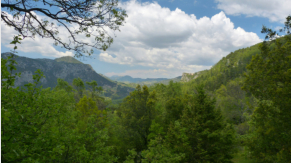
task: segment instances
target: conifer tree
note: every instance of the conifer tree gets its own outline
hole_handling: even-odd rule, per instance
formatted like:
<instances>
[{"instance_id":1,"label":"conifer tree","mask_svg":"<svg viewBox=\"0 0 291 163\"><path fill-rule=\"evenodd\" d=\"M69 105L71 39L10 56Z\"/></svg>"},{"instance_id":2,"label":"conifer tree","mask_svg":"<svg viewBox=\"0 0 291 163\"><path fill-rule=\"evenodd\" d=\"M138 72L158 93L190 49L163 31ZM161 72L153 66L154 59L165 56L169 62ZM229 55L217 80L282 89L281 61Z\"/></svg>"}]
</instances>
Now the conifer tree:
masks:
<instances>
[{"instance_id":1,"label":"conifer tree","mask_svg":"<svg viewBox=\"0 0 291 163\"><path fill-rule=\"evenodd\" d=\"M183 113L180 120L176 121L173 125L170 126L167 137L167 140L176 153L185 153L185 158L182 162L231 162L233 152L234 138L234 131L232 127L224 122L220 110L215 110L215 100L206 95L202 85L196 87L197 95L196 93L193 97L189 96L188 106L185 106Z\"/></svg>"},{"instance_id":2,"label":"conifer tree","mask_svg":"<svg viewBox=\"0 0 291 163\"><path fill-rule=\"evenodd\" d=\"M291 140L290 142L291 134L291 97L291 39L290 30L291 18L289 15L286 19L285 26L288 35L283 38L277 39L270 42L263 42L260 46L261 53L253 57L251 62L247 67L248 71L245 82L244 88L252 93L258 100L258 107L256 107L251 118L251 128L247 143L247 146L252 157L258 162L262 162L266 163L270 162L290 162L291 158ZM262 33L267 33L266 38L274 38L276 32L275 32L263 26Z\"/></svg>"}]
</instances>

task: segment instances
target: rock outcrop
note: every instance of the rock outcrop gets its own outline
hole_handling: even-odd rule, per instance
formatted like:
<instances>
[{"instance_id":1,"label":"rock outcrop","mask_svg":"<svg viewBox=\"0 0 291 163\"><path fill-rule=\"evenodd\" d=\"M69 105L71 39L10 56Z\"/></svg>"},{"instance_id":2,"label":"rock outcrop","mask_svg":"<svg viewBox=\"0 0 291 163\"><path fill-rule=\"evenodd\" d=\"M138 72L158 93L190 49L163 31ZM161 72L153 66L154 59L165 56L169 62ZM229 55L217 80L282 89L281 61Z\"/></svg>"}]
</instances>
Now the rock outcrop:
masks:
<instances>
[{"instance_id":1,"label":"rock outcrop","mask_svg":"<svg viewBox=\"0 0 291 163\"><path fill-rule=\"evenodd\" d=\"M182 82L187 82L191 80L196 79L199 75L200 72L195 72L197 73L183 73L181 79Z\"/></svg>"}]
</instances>

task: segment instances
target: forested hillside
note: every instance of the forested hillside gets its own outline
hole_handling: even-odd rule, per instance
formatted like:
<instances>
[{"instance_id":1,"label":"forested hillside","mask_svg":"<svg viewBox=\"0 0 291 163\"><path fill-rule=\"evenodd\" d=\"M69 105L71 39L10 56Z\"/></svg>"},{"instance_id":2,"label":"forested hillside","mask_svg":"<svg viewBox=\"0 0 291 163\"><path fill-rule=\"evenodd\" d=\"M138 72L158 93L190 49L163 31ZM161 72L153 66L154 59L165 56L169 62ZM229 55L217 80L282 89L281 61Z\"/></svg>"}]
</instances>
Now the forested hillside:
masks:
<instances>
[{"instance_id":1,"label":"forested hillside","mask_svg":"<svg viewBox=\"0 0 291 163\"><path fill-rule=\"evenodd\" d=\"M41 85L45 88L49 87L52 88L56 87L58 78L62 79L72 85L74 78L79 78L86 82L90 82L93 80L97 82L99 86L103 87L103 95L110 98L115 99L121 99L127 96L130 92L135 89L127 85L119 83L112 81L97 73L93 69L90 64L84 64L76 59L72 57L64 57L58 58L54 60L48 59L33 59L19 56L15 55L15 61L17 62L16 69L13 73L21 73L23 74L15 79L15 86L23 86L28 83L33 82L33 75L36 70L39 69L43 72L45 77L41 79ZM2 58L7 58L11 53L1 53Z\"/></svg>"},{"instance_id":2,"label":"forested hillside","mask_svg":"<svg viewBox=\"0 0 291 163\"><path fill-rule=\"evenodd\" d=\"M1 130L1 161L6 162L87 162L106 163L110 162L141 163L208 163L212 162L223 163L233 162L288 163L291 159L291 64L291 34L269 41L265 41L251 47L235 51L222 59L209 70L200 71L190 82L176 82L170 81L168 85L159 83L149 87L137 85L135 90L125 97L120 104L113 104L110 99L103 97L102 89L96 81L84 81L80 78L74 78L72 84L59 78L55 87L51 89L40 87L44 73L38 69L33 76L33 81L21 88L13 86L19 73L14 73L17 64L13 57L1 58L1 121L2 125Z\"/></svg>"},{"instance_id":3,"label":"forested hillside","mask_svg":"<svg viewBox=\"0 0 291 163\"><path fill-rule=\"evenodd\" d=\"M188 75L191 80L191 77L191 76L195 77L195 79L188 81L190 82L184 84L186 89L186 85L189 85L191 87L192 84L204 83L207 90L213 91L217 89L223 84L225 85L228 81L232 80L239 77L243 77L243 73L247 71L246 67L248 63L249 64L253 56L259 53L260 53L259 44L253 46L237 50L224 57L209 70L200 71L200 72L193 74L193 75Z\"/></svg>"}]
</instances>

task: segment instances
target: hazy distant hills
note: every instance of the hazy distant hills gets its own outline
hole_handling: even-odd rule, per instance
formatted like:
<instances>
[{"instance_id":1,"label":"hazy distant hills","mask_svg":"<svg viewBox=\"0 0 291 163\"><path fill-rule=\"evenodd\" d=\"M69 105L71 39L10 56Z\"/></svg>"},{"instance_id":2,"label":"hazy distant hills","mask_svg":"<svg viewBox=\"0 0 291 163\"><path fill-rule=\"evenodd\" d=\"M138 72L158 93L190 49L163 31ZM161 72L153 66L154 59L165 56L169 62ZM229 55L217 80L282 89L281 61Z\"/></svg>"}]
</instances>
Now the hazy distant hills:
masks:
<instances>
[{"instance_id":1,"label":"hazy distant hills","mask_svg":"<svg viewBox=\"0 0 291 163\"><path fill-rule=\"evenodd\" d=\"M167 85L168 85L171 80L174 82L180 82L182 76L180 76L173 78L169 79L165 78L148 78L144 79L140 78L132 78L132 77L127 75L125 76L119 76L116 75L112 76L107 78L109 78L113 81L115 81L125 83L131 85L133 87L137 85L137 84L141 85L145 85L149 86L153 85L157 83L161 83Z\"/></svg>"},{"instance_id":2,"label":"hazy distant hills","mask_svg":"<svg viewBox=\"0 0 291 163\"><path fill-rule=\"evenodd\" d=\"M176 82L180 82L182 78L182 76L179 76L177 77L165 80L160 81L157 83L161 83L166 85L169 84L170 81Z\"/></svg>"},{"instance_id":3,"label":"hazy distant hills","mask_svg":"<svg viewBox=\"0 0 291 163\"><path fill-rule=\"evenodd\" d=\"M17 70L13 73L21 72L21 77L16 79L15 86L22 86L28 83L33 82L32 76L37 69L39 69L44 73L45 77L41 81L42 86L45 88L49 87L54 88L57 84L57 78L63 79L72 85L73 78L81 78L85 84L85 82L94 80L97 81L98 85L108 90L106 96L109 97L113 95L116 98L122 98L128 95L132 91L135 89L126 86L122 86L117 83L110 80L95 72L92 67L88 64L84 64L76 59L72 57L66 57L58 58L54 60L50 59L34 59L25 57L17 56L16 61L18 63L16 66ZM11 53L2 53L0 57L5 58Z\"/></svg>"},{"instance_id":4,"label":"hazy distant hills","mask_svg":"<svg viewBox=\"0 0 291 163\"><path fill-rule=\"evenodd\" d=\"M127 75L125 76L119 76L113 75L115 76L109 77L109 78L114 81L124 82L133 83L148 82L156 82L160 81L167 80L167 78L148 78L144 79L140 78L132 78L132 77Z\"/></svg>"}]
</instances>

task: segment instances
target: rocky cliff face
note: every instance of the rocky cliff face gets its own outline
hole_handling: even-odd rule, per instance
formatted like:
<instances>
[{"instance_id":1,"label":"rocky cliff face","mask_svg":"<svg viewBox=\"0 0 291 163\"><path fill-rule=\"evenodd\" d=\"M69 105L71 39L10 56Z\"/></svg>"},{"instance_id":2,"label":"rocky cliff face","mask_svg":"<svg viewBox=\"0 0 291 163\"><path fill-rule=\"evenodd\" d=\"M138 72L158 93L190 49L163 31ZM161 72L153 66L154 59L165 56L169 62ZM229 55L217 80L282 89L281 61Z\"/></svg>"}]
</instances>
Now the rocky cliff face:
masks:
<instances>
[{"instance_id":1,"label":"rocky cliff face","mask_svg":"<svg viewBox=\"0 0 291 163\"><path fill-rule=\"evenodd\" d=\"M187 82L191 80L196 79L199 75L200 72L195 72L197 73L183 73L181 79L182 82Z\"/></svg>"},{"instance_id":2,"label":"rocky cliff face","mask_svg":"<svg viewBox=\"0 0 291 163\"><path fill-rule=\"evenodd\" d=\"M54 60L48 59L34 59L23 57L18 56L16 59L17 64L16 68L18 69L14 72L21 72L21 77L16 79L15 86L20 86L33 81L32 76L37 69L40 69L44 73L45 77L41 82L44 88L48 87L52 88L56 86L57 82L57 78L61 78L70 83L72 83L73 79L79 77L85 82L95 80L99 86L107 86L112 87L116 86L116 83L112 82L95 72L90 65L85 64L81 63L76 63L58 62ZM2 53L0 57L6 58L10 53Z\"/></svg>"}]
</instances>

